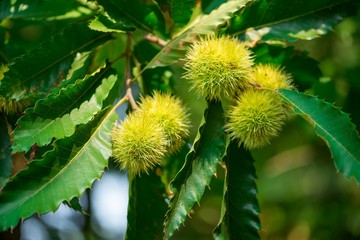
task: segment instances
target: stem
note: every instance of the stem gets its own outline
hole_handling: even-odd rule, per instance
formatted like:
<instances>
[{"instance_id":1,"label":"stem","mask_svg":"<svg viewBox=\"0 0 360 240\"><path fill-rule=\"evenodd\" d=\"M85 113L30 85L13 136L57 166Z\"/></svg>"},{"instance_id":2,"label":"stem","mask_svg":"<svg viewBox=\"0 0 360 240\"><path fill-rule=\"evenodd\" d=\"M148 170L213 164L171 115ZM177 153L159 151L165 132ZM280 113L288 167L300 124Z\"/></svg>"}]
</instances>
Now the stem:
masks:
<instances>
[{"instance_id":1,"label":"stem","mask_svg":"<svg viewBox=\"0 0 360 240\"><path fill-rule=\"evenodd\" d=\"M150 42L153 43L157 44L158 46L163 47L168 43L162 39L159 38L155 36L150 34L146 34L145 36L144 34L144 39L145 39Z\"/></svg>"},{"instance_id":2,"label":"stem","mask_svg":"<svg viewBox=\"0 0 360 240\"><path fill-rule=\"evenodd\" d=\"M126 82L126 94L125 96L129 102L133 110L137 110L139 108L133 96L132 92L131 83L132 85L131 68L130 62L131 52L131 35L128 31L127 36L127 41L125 54L126 68L125 74Z\"/></svg>"},{"instance_id":3,"label":"stem","mask_svg":"<svg viewBox=\"0 0 360 240\"><path fill-rule=\"evenodd\" d=\"M113 108L114 110L122 104L127 101L129 101L127 96L125 96L117 102Z\"/></svg>"}]
</instances>

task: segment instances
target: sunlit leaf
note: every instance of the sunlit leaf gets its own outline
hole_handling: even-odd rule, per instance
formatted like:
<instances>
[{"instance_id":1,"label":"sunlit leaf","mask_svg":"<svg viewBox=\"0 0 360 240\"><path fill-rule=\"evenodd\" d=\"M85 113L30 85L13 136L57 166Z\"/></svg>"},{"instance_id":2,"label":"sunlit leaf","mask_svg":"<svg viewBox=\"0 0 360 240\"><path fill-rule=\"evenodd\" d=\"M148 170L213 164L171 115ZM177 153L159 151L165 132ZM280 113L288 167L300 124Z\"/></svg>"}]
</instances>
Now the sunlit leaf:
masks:
<instances>
[{"instance_id":1,"label":"sunlit leaf","mask_svg":"<svg viewBox=\"0 0 360 240\"><path fill-rule=\"evenodd\" d=\"M108 18L102 14L98 16L89 23L89 27L90 29L102 32L118 32L123 33L127 31L132 31L135 29L134 28L120 21L118 22L109 18Z\"/></svg>"},{"instance_id":2,"label":"sunlit leaf","mask_svg":"<svg viewBox=\"0 0 360 240\"><path fill-rule=\"evenodd\" d=\"M74 197L79 197L86 189L91 187L93 182L100 177L108 163L108 159L112 153L111 146L110 133L117 116L113 111L104 110L88 124L79 126L71 137L59 140L54 143L54 149L46 153L42 159L34 160L29 164L27 169L20 172L9 182L0 194L0 231L3 231L11 227L15 227L21 219L27 218L36 213L42 214L51 211L55 211L63 201L70 200Z\"/></svg>"},{"instance_id":3,"label":"sunlit leaf","mask_svg":"<svg viewBox=\"0 0 360 240\"><path fill-rule=\"evenodd\" d=\"M62 90L57 94L51 94L46 98L37 102L34 108L29 109L24 116L19 119L17 127L14 132L14 144L12 148L14 152L27 151L34 143L39 146L43 146L51 142L53 138L59 139L70 136L74 133L76 125L88 123L103 107L103 102L107 97L109 92L114 85L117 79L117 75L111 75L101 81L103 73L99 73L93 77L82 79ZM96 82L102 82L97 88Z\"/></svg>"}]
</instances>

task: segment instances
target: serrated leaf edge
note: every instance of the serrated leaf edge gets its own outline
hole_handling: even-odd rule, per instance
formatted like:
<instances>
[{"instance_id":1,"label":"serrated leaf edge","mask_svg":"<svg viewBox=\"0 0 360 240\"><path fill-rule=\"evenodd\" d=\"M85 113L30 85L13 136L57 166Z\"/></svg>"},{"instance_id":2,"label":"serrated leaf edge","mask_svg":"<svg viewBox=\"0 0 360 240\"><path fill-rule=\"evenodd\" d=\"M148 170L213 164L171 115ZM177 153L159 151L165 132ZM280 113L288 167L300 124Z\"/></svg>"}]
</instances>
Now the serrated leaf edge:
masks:
<instances>
[{"instance_id":1,"label":"serrated leaf edge","mask_svg":"<svg viewBox=\"0 0 360 240\"><path fill-rule=\"evenodd\" d=\"M51 96L55 98L60 98L63 93L68 91L70 88L74 88L82 82L86 81L93 74L87 74L83 79L79 79L74 83L69 85L62 89L56 94L51 94L45 99L41 99L37 101L34 107L28 108L25 112L25 115L18 120L17 125L21 125L23 117L24 118L28 116L26 114L33 114L35 109L40 103L48 101L47 98L50 97ZM84 109L84 106L90 104L93 99L95 99L99 91L104 85L104 80L108 80L112 75L111 75L106 78L103 78L102 81L93 94L90 99L85 101L77 108L72 109L71 112L63 115L62 114L58 117L49 122L46 126L42 128L42 130L52 125L58 121L62 121L68 115L70 119L74 119L71 116L81 111L81 109ZM17 141L16 134L18 127L14 129L14 144L12 148L14 153L15 152L28 151L31 146L27 146L27 148L24 147L22 148L16 146L24 146L21 144L16 144ZM74 127L71 133L65 135L57 139L62 139L62 138L71 136L75 131L75 127L80 124L84 124L90 121L93 118L89 118L84 122L80 122L74 125ZM50 143L52 138L56 136L53 136L47 140L43 145L43 143L39 144L38 142L34 142L31 144L38 144L38 146L43 146ZM103 101L108 96L108 92L102 100L99 110L93 114L92 117L101 110ZM88 88L88 89L92 87L97 81L93 81ZM103 76L100 74L99 79ZM114 82L112 85L115 85L115 80ZM86 93L85 91L82 95ZM33 124L36 120L32 122ZM47 119L42 119L45 120Z\"/></svg>"}]
</instances>

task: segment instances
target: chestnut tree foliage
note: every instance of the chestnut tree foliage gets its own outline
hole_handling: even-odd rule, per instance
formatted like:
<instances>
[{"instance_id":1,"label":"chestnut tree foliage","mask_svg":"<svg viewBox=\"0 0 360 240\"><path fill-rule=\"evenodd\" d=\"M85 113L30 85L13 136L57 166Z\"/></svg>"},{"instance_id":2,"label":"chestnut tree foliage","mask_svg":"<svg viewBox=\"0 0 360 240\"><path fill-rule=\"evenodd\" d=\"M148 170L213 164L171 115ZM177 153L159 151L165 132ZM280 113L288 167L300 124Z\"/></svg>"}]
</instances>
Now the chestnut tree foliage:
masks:
<instances>
[{"instance_id":1,"label":"chestnut tree foliage","mask_svg":"<svg viewBox=\"0 0 360 240\"><path fill-rule=\"evenodd\" d=\"M298 90L277 89L276 93L312 126L317 135L328 145L337 171L345 177L360 183L360 140L357 131L348 114L330 103L310 94L313 86L322 77L317 62L308 57L302 49L295 49L288 43L318 38L332 31L333 26L347 17L357 14L359 2L349 0L303 0L293 1L271 0L231 0L227 1L207 0L95 0L9 1L0 2L0 108L0 232L15 227L22 219L56 210L63 201L78 210L78 198L98 180L109 165L113 164L111 132L118 118L119 105L127 106L130 112L139 100L138 91L142 96L151 95L154 90L167 92L183 100L189 110L203 111L197 122L194 116L190 136L181 151L166 157L152 171L130 178L127 239L170 239L185 221L194 205L200 202L204 192L219 168L224 168L225 173L222 208L218 226L213 231L213 239L260 239L261 226L259 216L254 160L249 150L230 139L224 127L227 121L225 113L229 106L227 101L215 101L197 97L190 88L187 80L182 77L185 55L190 46L202 37L228 35L242 41L253 53L255 63L270 63L283 67L291 75ZM27 162L26 168L12 172L15 157ZM19 40L22 33L28 41Z\"/></svg>"}]
</instances>

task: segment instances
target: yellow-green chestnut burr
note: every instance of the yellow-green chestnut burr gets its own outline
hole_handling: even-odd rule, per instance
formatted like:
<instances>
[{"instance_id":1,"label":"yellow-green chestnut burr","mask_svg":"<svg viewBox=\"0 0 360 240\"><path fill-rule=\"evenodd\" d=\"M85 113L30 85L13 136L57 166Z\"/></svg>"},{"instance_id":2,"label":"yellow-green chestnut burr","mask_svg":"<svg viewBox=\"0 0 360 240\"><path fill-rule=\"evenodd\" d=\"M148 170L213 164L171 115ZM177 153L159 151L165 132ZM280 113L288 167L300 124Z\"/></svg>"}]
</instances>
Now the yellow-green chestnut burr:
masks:
<instances>
[{"instance_id":1,"label":"yellow-green chestnut burr","mask_svg":"<svg viewBox=\"0 0 360 240\"><path fill-rule=\"evenodd\" d=\"M224 97L231 97L235 95L235 93L247 86L248 79L251 74L253 63L251 52L246 45L235 38L224 36L218 38L214 36L208 36L194 43L187 53L186 56L185 71L184 78L188 79L192 84L192 89L200 96L212 100L219 100Z\"/></svg>"},{"instance_id":2,"label":"yellow-green chestnut burr","mask_svg":"<svg viewBox=\"0 0 360 240\"><path fill-rule=\"evenodd\" d=\"M287 117L282 106L282 100L275 92L271 91L255 90L251 89L243 92L234 105L229 108L228 113L228 123L226 124L226 128L231 138L236 139L248 149L252 149L264 147L270 143L270 141L278 135Z\"/></svg>"},{"instance_id":3,"label":"yellow-green chestnut burr","mask_svg":"<svg viewBox=\"0 0 360 240\"><path fill-rule=\"evenodd\" d=\"M184 139L189 136L189 131L190 123L186 108L183 105L181 101L177 98L167 93L162 93L158 91L155 91L152 96L142 97L139 106L138 114L142 115L145 118L150 118L160 125L164 132L167 142L168 140L167 152L171 154L179 150L184 143Z\"/></svg>"},{"instance_id":4,"label":"yellow-green chestnut burr","mask_svg":"<svg viewBox=\"0 0 360 240\"><path fill-rule=\"evenodd\" d=\"M133 176L143 173L147 173L158 164L160 164L166 152L166 147L168 144L162 128L154 119L147 117L142 117L135 112L128 115L125 120L115 126L111 135L113 143L113 156L115 160L119 165L120 169L127 169L129 174Z\"/></svg>"}]
</instances>

